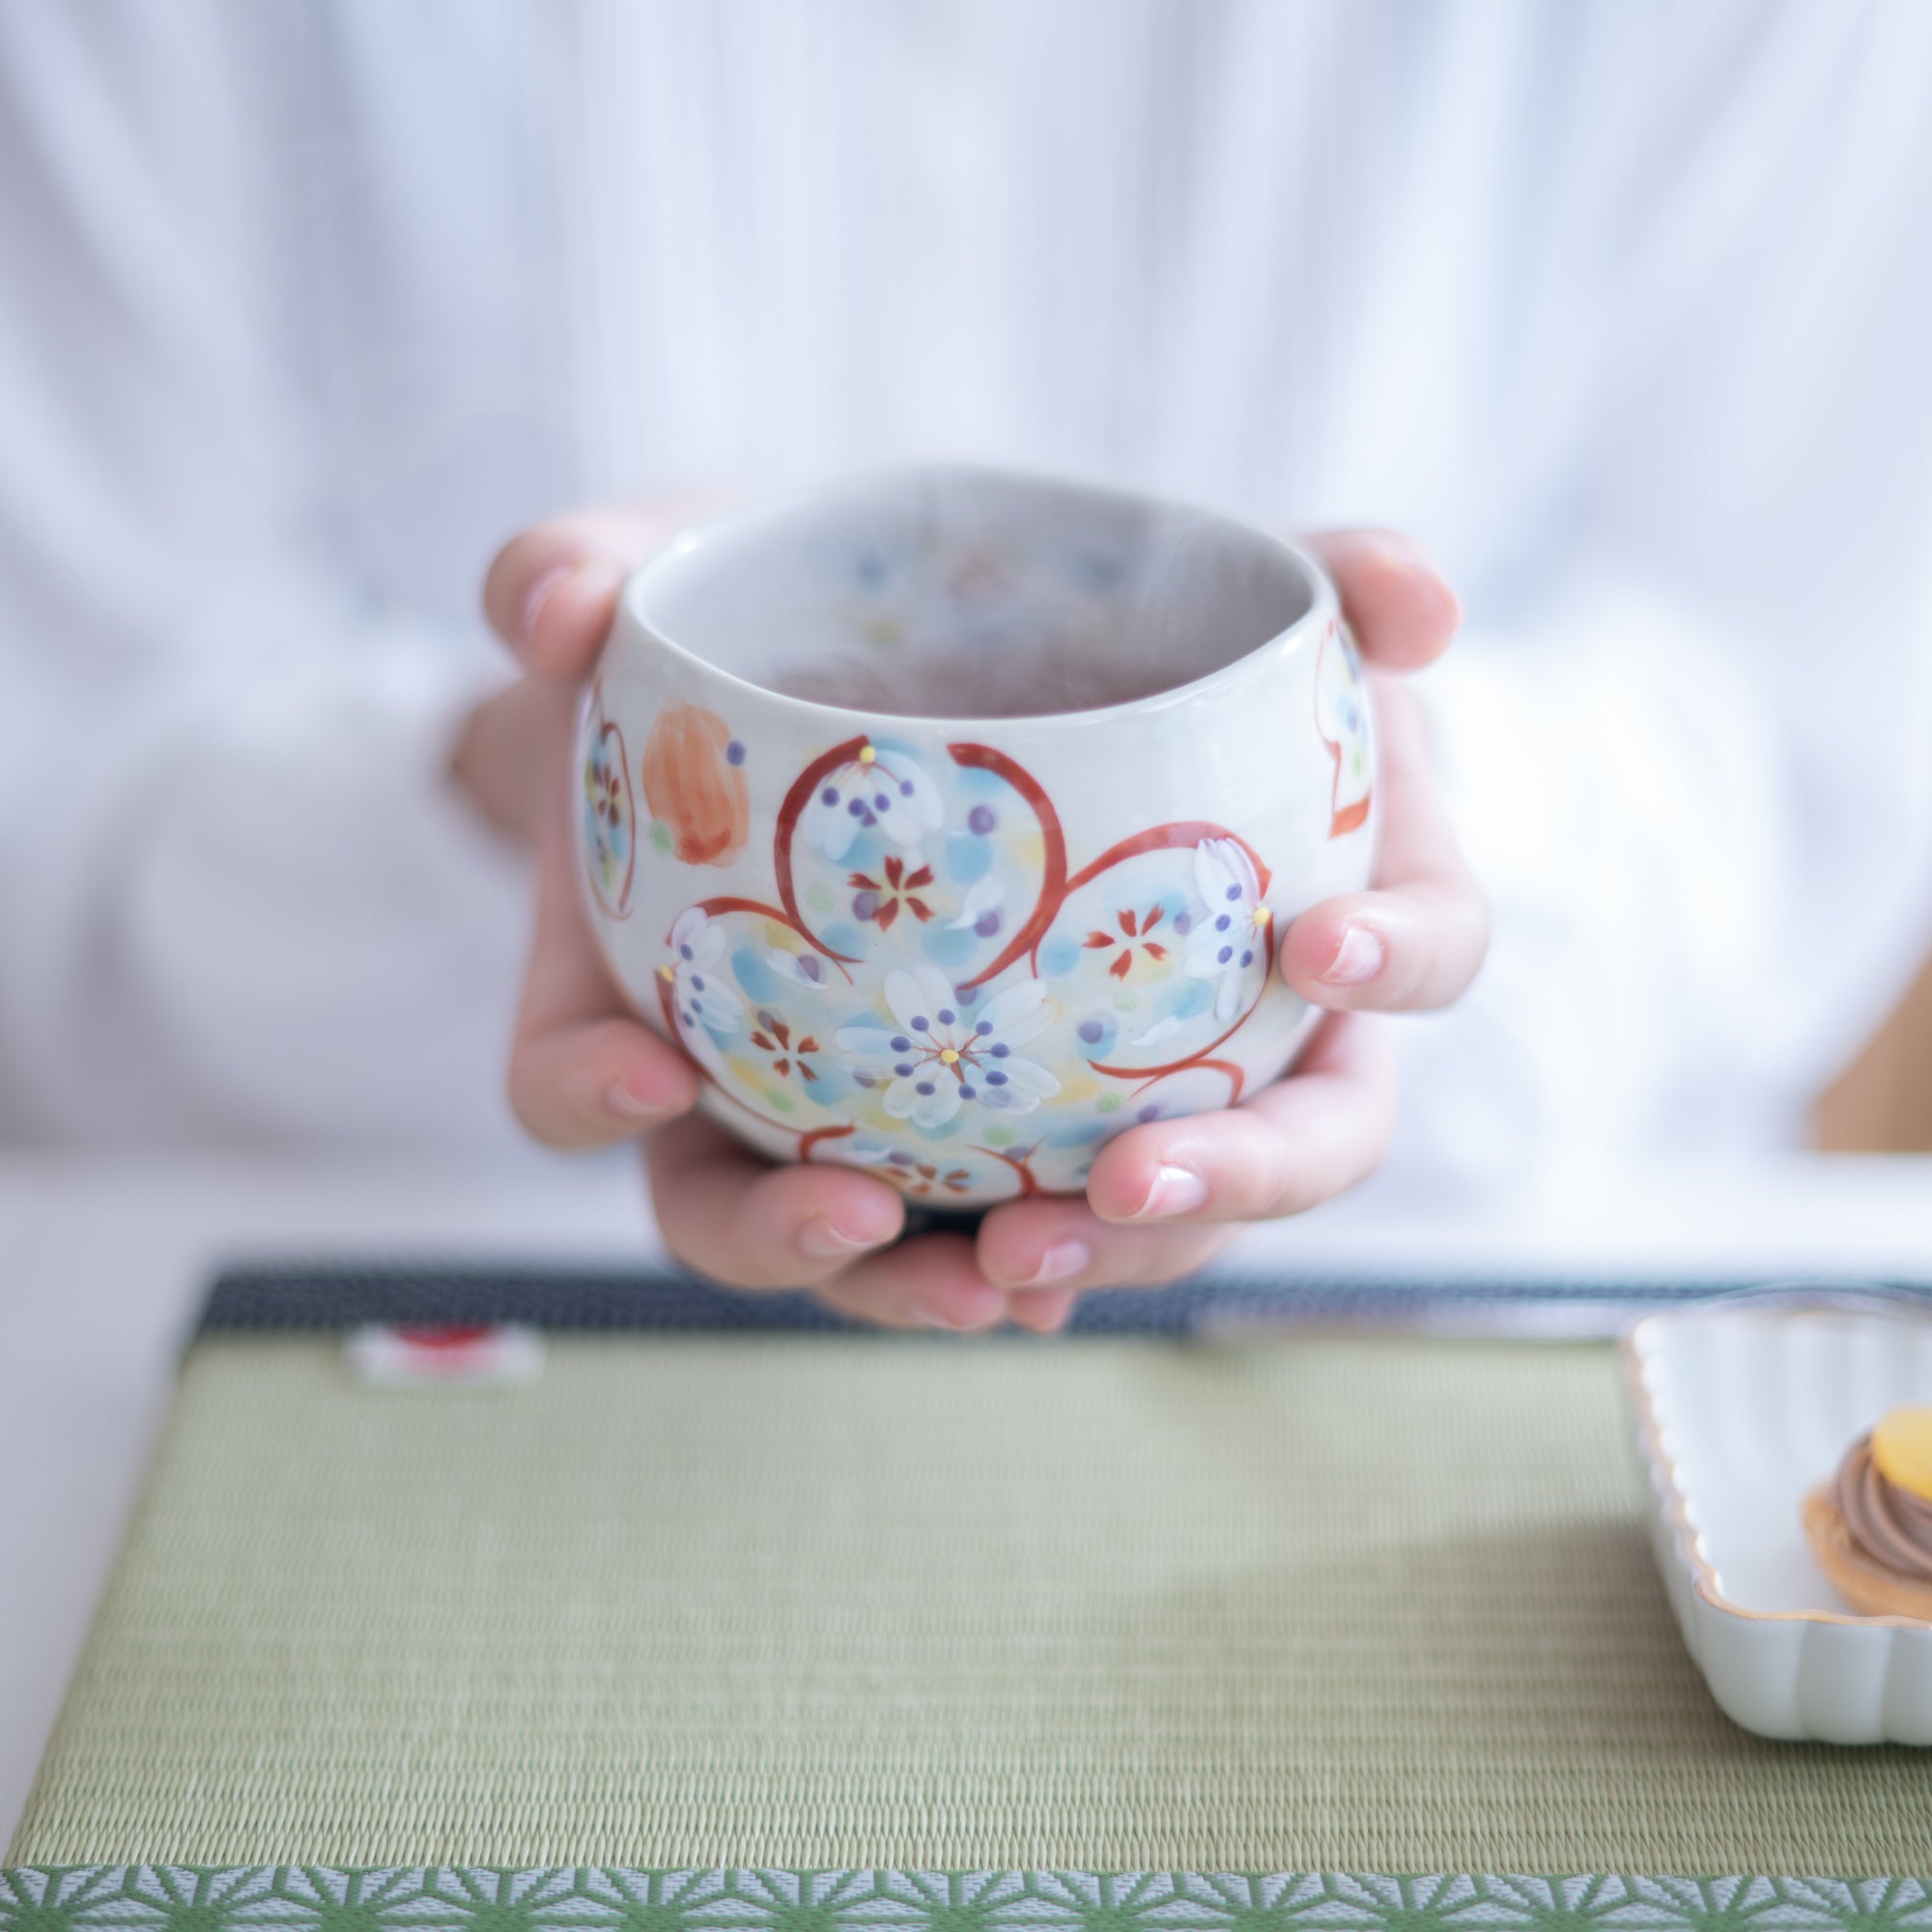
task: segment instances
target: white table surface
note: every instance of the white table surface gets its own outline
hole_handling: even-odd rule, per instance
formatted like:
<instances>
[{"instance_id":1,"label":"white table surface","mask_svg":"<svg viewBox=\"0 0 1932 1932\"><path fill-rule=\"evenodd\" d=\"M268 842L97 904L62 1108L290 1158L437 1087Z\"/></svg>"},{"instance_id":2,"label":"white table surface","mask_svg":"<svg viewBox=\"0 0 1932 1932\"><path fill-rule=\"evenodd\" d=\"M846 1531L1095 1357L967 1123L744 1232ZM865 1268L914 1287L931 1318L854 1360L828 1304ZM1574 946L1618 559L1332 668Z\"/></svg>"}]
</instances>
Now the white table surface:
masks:
<instances>
[{"instance_id":1,"label":"white table surface","mask_svg":"<svg viewBox=\"0 0 1932 1932\"><path fill-rule=\"evenodd\" d=\"M167 1404L175 1359L212 1268L226 1258L450 1255L493 1259L641 1259L657 1246L629 1161L536 1163L504 1172L219 1158L86 1160L0 1155L0 1847L16 1820ZM1248 1260L1390 1272L1488 1269L1502 1275L1682 1273L1789 1279L1816 1270L1932 1281L1932 1160L1834 1158L1593 1179L1510 1209L1398 1213L1372 1188L1303 1220L1249 1237Z\"/></svg>"}]
</instances>

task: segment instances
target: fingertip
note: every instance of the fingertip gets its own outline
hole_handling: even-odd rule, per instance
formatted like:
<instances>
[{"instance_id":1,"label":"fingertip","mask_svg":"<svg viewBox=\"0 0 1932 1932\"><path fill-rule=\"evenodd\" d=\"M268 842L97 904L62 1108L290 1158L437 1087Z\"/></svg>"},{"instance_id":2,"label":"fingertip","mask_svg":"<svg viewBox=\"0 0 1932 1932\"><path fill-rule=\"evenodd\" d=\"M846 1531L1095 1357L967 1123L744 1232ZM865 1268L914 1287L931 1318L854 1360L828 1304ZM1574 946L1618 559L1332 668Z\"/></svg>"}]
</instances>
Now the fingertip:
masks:
<instances>
[{"instance_id":1,"label":"fingertip","mask_svg":"<svg viewBox=\"0 0 1932 1932\"><path fill-rule=\"evenodd\" d=\"M811 1254L805 1231L815 1228L824 1250L813 1259L849 1261L899 1239L906 1219L903 1200L892 1187L861 1172L826 1165L795 1170L812 1177L801 1208L805 1215L799 1237L803 1251Z\"/></svg>"},{"instance_id":2,"label":"fingertip","mask_svg":"<svg viewBox=\"0 0 1932 1932\"><path fill-rule=\"evenodd\" d=\"M1078 1298L1077 1290L1047 1290L1016 1293L1009 1296L1009 1317L1013 1325L1035 1334L1049 1335L1060 1332L1067 1324Z\"/></svg>"},{"instance_id":3,"label":"fingertip","mask_svg":"<svg viewBox=\"0 0 1932 1932\"><path fill-rule=\"evenodd\" d=\"M1292 921L1284 936L1276 964L1280 977L1300 997L1315 1006L1325 1008L1371 1002L1378 981L1384 977L1390 953L1390 938L1379 923L1364 917L1358 905L1347 898L1322 902Z\"/></svg>"},{"instance_id":4,"label":"fingertip","mask_svg":"<svg viewBox=\"0 0 1932 1932\"><path fill-rule=\"evenodd\" d=\"M1106 1145L1095 1158L1087 1179L1087 1203L1098 1219L1111 1224L1131 1223L1141 1217L1155 1189L1162 1165L1158 1136L1148 1127L1136 1127Z\"/></svg>"},{"instance_id":5,"label":"fingertip","mask_svg":"<svg viewBox=\"0 0 1932 1932\"><path fill-rule=\"evenodd\" d=\"M533 584L519 619L519 636L511 641L532 675L569 683L579 682L588 671L610 633L624 577L622 568L607 558L590 558L575 565L557 567Z\"/></svg>"},{"instance_id":6,"label":"fingertip","mask_svg":"<svg viewBox=\"0 0 1932 1932\"><path fill-rule=\"evenodd\" d=\"M1314 545L1333 576L1360 648L1369 660L1395 668L1416 670L1442 655L1462 626L1461 598L1416 542L1392 530L1367 529L1331 532L1314 539Z\"/></svg>"}]
</instances>

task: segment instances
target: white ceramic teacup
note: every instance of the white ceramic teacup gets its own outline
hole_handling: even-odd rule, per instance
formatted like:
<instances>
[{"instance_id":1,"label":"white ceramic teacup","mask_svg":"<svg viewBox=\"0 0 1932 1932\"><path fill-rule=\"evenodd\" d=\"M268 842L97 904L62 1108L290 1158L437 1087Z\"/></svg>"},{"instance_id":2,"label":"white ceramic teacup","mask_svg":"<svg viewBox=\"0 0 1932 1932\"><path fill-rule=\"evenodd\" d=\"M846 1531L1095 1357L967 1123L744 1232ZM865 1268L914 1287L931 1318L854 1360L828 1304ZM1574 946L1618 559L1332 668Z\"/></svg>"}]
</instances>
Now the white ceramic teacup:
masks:
<instances>
[{"instance_id":1,"label":"white ceramic teacup","mask_svg":"<svg viewBox=\"0 0 1932 1932\"><path fill-rule=\"evenodd\" d=\"M860 1165L937 1207L1079 1190L1098 1147L1136 1122L1225 1107L1284 1072L1316 1017L1272 970L1278 931L1315 900L1368 884L1376 827L1376 767L1369 699L1331 582L1304 552L1222 518L1093 486L950 468L888 474L736 517L681 536L632 577L579 728L580 848L589 912L614 977L647 1021L683 1046L704 1074L704 1109L762 1154Z\"/></svg>"}]
</instances>

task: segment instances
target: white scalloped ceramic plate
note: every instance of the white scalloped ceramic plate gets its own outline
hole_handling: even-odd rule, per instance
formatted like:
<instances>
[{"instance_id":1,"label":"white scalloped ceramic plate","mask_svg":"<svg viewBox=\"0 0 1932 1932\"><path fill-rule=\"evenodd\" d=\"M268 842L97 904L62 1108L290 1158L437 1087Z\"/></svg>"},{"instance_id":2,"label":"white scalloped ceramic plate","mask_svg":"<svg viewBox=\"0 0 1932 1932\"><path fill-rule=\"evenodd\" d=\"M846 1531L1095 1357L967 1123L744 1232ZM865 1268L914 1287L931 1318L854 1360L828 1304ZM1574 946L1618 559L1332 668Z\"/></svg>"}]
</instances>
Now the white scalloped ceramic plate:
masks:
<instances>
[{"instance_id":1,"label":"white scalloped ceramic plate","mask_svg":"<svg viewBox=\"0 0 1932 1932\"><path fill-rule=\"evenodd\" d=\"M1833 1471L1847 1446L1889 1406L1932 1401L1932 1321L1900 1313L1747 1304L1665 1312L1638 1321L1622 1340L1626 1389L1652 1494L1654 1548L1684 1637L1721 1709L1743 1727L1774 1738L1932 1746L1932 1623L1857 1615L1812 1562L1798 1516L1803 1493Z\"/></svg>"}]
</instances>

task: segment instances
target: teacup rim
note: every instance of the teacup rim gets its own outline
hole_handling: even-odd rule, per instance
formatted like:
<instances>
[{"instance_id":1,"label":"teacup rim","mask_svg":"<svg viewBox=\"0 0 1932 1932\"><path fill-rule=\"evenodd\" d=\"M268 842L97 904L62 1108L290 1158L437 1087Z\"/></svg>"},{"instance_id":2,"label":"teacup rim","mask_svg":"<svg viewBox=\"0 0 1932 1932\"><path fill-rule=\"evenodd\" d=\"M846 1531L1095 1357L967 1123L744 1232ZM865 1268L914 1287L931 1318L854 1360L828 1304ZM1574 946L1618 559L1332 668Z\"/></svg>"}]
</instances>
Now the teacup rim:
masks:
<instances>
[{"instance_id":1,"label":"teacup rim","mask_svg":"<svg viewBox=\"0 0 1932 1932\"><path fill-rule=\"evenodd\" d=\"M755 502L705 516L679 529L628 575L620 591L619 610L650 643L728 691L838 732L859 727L876 737L909 729L942 733L1057 728L1152 716L1243 682L1270 655L1280 656L1342 620L1339 594L1328 572L1310 549L1220 509L1075 473L964 461L935 461L881 467L759 497ZM923 476L1062 490L1151 510L1177 511L1208 520L1263 549L1279 553L1292 562L1310 590L1308 606L1298 617L1225 664L1168 689L1106 705L1056 711L973 716L891 711L824 702L777 691L717 664L685 645L644 614L639 603L648 580L751 522L774 518L832 495L910 483Z\"/></svg>"}]
</instances>

